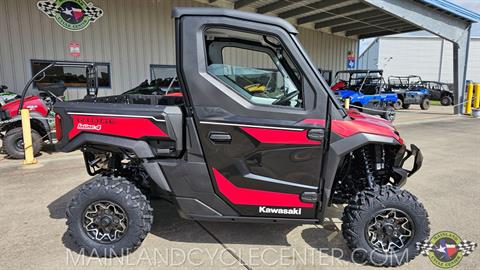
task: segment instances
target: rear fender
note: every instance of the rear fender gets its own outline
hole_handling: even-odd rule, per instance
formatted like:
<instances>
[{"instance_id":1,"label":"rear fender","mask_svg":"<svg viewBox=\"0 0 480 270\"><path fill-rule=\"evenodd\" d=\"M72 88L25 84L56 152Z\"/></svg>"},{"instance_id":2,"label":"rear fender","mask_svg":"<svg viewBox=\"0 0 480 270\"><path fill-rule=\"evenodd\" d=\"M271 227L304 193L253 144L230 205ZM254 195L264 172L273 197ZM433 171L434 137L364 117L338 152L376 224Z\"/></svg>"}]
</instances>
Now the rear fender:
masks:
<instances>
[{"instance_id":1,"label":"rear fender","mask_svg":"<svg viewBox=\"0 0 480 270\"><path fill-rule=\"evenodd\" d=\"M65 145L56 145L57 151L70 152L76 150L86 145L98 145L114 147L121 149L125 149L134 153L138 158L143 160L143 166L147 173L160 188L168 192L172 192L165 177L158 163L153 162L149 162L145 159L156 157L147 142L139 140L135 140L97 134L83 133L74 138Z\"/></svg>"}]
</instances>

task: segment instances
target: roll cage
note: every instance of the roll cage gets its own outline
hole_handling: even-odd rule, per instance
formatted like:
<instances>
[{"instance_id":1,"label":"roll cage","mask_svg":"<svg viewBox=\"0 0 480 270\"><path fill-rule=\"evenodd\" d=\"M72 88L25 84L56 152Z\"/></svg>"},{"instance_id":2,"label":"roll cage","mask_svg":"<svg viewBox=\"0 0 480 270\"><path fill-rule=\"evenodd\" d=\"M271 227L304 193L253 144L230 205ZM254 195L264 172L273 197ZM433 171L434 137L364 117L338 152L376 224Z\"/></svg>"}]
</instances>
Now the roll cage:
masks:
<instances>
[{"instance_id":1,"label":"roll cage","mask_svg":"<svg viewBox=\"0 0 480 270\"><path fill-rule=\"evenodd\" d=\"M378 94L382 90L386 83L383 77L383 70L343 70L337 72L335 76L335 82L343 81L346 84L345 89L356 91L360 92L367 95Z\"/></svg>"}]
</instances>

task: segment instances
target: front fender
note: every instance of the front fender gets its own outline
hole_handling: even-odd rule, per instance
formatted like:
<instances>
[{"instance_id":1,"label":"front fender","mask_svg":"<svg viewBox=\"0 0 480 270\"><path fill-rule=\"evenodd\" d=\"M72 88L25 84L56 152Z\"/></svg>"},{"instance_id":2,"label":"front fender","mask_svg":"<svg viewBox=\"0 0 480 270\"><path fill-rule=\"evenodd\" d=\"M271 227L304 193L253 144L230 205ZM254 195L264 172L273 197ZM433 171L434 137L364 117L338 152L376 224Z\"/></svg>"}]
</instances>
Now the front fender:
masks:
<instances>
[{"instance_id":1,"label":"front fender","mask_svg":"<svg viewBox=\"0 0 480 270\"><path fill-rule=\"evenodd\" d=\"M39 132L42 137L46 135L49 141L51 142L50 126L46 118L37 113L33 112L30 112L30 118L31 128L37 130L35 131ZM0 131L4 131L6 132L11 129L17 127L21 127L21 115L17 115L9 119L3 120L4 124L0 126Z\"/></svg>"},{"instance_id":2,"label":"front fender","mask_svg":"<svg viewBox=\"0 0 480 270\"><path fill-rule=\"evenodd\" d=\"M384 144L397 146L401 145L395 138L391 137L366 133L358 133L358 134L341 139L331 144L330 145L328 153L326 156L325 169L323 170L322 203L321 211L319 214L319 220L322 221L325 213L326 207L330 201L330 197L337 170L345 156L353 151L362 147L368 144Z\"/></svg>"}]
</instances>

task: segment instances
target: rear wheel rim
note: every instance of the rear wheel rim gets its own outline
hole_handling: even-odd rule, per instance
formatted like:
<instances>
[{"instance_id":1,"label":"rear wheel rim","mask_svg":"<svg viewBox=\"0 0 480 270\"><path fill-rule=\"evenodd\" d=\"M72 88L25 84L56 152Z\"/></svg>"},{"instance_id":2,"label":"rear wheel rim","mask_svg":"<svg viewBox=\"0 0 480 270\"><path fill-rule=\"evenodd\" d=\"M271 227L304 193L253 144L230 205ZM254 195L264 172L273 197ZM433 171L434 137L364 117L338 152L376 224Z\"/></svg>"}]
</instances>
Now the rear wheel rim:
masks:
<instances>
[{"instance_id":1,"label":"rear wheel rim","mask_svg":"<svg viewBox=\"0 0 480 270\"><path fill-rule=\"evenodd\" d=\"M442 105L446 106L449 105L450 105L450 99L448 98L443 98L441 101Z\"/></svg>"},{"instance_id":2,"label":"rear wheel rim","mask_svg":"<svg viewBox=\"0 0 480 270\"><path fill-rule=\"evenodd\" d=\"M128 218L124 209L116 203L106 200L92 202L85 210L83 216L83 221L82 223L85 233L93 240L100 243L113 243L119 241L126 233L128 229Z\"/></svg>"},{"instance_id":3,"label":"rear wheel rim","mask_svg":"<svg viewBox=\"0 0 480 270\"><path fill-rule=\"evenodd\" d=\"M370 246L375 250L382 253L392 254L400 251L404 248L409 245L414 236L414 223L409 215L398 209L391 208L387 209L383 209L375 214L366 227L366 238Z\"/></svg>"},{"instance_id":4,"label":"rear wheel rim","mask_svg":"<svg viewBox=\"0 0 480 270\"><path fill-rule=\"evenodd\" d=\"M23 140L24 139L20 138L16 140L15 143L15 148L19 151L24 151L24 145Z\"/></svg>"}]
</instances>

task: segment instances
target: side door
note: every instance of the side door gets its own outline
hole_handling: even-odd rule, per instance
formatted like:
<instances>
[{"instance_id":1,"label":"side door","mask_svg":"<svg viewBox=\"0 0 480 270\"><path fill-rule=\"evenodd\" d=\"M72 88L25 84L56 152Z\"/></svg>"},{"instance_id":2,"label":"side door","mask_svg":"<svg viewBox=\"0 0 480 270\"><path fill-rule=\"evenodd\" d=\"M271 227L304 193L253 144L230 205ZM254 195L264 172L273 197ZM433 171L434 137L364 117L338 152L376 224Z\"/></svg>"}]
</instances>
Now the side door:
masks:
<instances>
[{"instance_id":1,"label":"side door","mask_svg":"<svg viewBox=\"0 0 480 270\"><path fill-rule=\"evenodd\" d=\"M431 99L436 100L440 100L441 96L441 84L433 82L432 83L431 81L430 86L428 89L431 96Z\"/></svg>"},{"instance_id":2,"label":"side door","mask_svg":"<svg viewBox=\"0 0 480 270\"><path fill-rule=\"evenodd\" d=\"M293 37L281 27L224 17L186 16L177 21L177 58L180 76L196 126L215 192L242 216L258 217L316 218L317 206L316 197L319 191L324 143L327 96L320 81L308 79L318 77L310 67Z\"/></svg>"}]
</instances>

